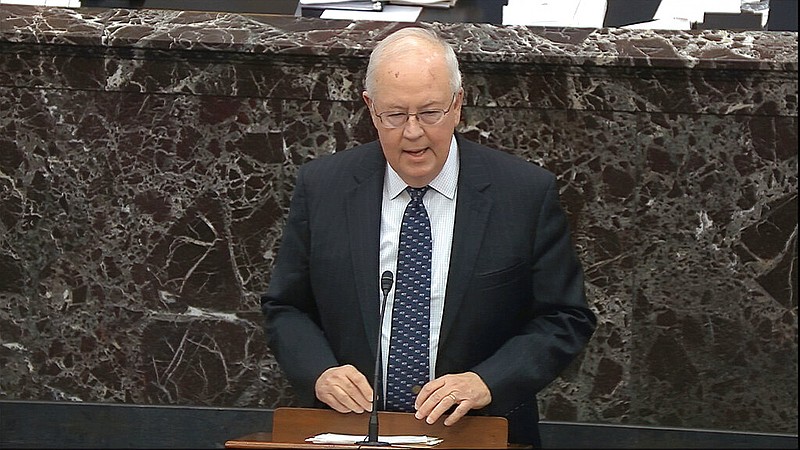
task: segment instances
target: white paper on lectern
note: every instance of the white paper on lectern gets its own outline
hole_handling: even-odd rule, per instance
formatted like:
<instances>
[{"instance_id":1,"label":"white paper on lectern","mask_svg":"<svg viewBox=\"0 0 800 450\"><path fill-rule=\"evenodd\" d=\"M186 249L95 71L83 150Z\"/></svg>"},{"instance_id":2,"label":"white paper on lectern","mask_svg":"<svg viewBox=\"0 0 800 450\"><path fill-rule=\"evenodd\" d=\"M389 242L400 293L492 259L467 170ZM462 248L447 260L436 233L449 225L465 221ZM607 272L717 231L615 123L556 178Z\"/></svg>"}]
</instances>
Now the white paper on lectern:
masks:
<instances>
[{"instance_id":1,"label":"white paper on lectern","mask_svg":"<svg viewBox=\"0 0 800 450\"><path fill-rule=\"evenodd\" d=\"M366 436L352 435L329 433L323 433L306 439L307 442L318 444L357 444L365 441ZM378 436L379 441L394 445L428 445L432 446L441 443L443 440L439 438L427 436L399 436Z\"/></svg>"}]
</instances>

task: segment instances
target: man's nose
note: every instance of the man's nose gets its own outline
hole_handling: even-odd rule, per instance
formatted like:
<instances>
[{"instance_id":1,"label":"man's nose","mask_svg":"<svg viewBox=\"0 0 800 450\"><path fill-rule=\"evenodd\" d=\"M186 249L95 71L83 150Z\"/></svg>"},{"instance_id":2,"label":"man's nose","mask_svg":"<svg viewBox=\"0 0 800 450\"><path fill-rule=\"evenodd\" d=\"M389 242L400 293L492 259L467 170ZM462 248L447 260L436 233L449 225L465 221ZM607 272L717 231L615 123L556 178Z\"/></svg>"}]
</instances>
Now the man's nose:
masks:
<instances>
[{"instance_id":1,"label":"man's nose","mask_svg":"<svg viewBox=\"0 0 800 450\"><path fill-rule=\"evenodd\" d=\"M404 131L403 133L406 138L413 138L418 137L424 134L424 130L421 125L416 115L409 115L406 123L404 127Z\"/></svg>"}]
</instances>

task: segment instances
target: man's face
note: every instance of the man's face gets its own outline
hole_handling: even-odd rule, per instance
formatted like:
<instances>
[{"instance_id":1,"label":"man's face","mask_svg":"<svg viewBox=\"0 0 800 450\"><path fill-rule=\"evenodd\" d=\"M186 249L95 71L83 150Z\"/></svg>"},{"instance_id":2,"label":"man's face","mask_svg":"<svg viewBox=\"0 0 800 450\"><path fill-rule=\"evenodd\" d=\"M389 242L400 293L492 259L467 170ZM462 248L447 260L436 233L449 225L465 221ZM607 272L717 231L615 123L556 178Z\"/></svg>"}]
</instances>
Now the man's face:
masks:
<instances>
[{"instance_id":1,"label":"man's face","mask_svg":"<svg viewBox=\"0 0 800 450\"><path fill-rule=\"evenodd\" d=\"M411 42L407 44L419 47L418 51L406 52L396 58L388 58L377 66L374 99L364 92L364 99L372 113L372 120L378 132L380 142L387 161L406 183L413 187L423 187L432 181L441 170L448 156L450 144L455 128L460 120L463 91L455 93L451 91L448 71L441 51L426 43ZM416 113L426 111L450 109L441 122L435 125L426 125L413 116L409 116L405 124L397 128L390 128L375 115L389 112Z\"/></svg>"}]
</instances>

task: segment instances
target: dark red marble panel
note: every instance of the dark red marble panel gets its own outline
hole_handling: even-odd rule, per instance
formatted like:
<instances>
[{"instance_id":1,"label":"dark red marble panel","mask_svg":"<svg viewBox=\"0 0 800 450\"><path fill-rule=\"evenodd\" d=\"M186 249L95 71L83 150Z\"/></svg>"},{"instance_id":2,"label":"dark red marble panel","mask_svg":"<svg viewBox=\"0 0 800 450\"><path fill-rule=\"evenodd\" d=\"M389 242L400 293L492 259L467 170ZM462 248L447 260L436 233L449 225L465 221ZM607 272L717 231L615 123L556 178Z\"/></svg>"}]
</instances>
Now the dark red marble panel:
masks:
<instances>
[{"instance_id":1,"label":"dark red marble panel","mask_svg":"<svg viewBox=\"0 0 800 450\"><path fill-rule=\"evenodd\" d=\"M0 398L257 407L292 404L291 390L264 341L258 297L267 286L298 166L310 159L374 139L371 121L360 97L367 55L376 41L402 25L227 14L142 10L71 10L2 5L0 9L0 365ZM467 92L460 131L468 137L542 165L557 173L574 238L587 276L587 290L600 325L587 350L540 397L544 419L797 433L797 33L761 32L552 29L464 24L433 24L457 47Z\"/></svg>"}]
</instances>

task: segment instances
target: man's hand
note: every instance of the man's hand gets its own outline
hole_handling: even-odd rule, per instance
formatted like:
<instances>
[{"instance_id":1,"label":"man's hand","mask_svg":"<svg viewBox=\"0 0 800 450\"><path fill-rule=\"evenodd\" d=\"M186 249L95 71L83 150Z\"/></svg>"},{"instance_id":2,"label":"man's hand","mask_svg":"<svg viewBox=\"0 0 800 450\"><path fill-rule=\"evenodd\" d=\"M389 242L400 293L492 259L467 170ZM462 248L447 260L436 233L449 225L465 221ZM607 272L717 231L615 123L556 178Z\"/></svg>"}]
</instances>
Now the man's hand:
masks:
<instances>
[{"instance_id":1,"label":"man's hand","mask_svg":"<svg viewBox=\"0 0 800 450\"><path fill-rule=\"evenodd\" d=\"M492 398L490 390L479 376L474 371L458 374L449 374L433 380L427 383L418 394L415 404L417 411L415 415L416 419L425 419L428 424L434 424L442 414L449 410L452 406L457 405L453 413L445 419L444 425L449 426L454 424L470 410L483 408L491 402Z\"/></svg>"},{"instance_id":2,"label":"man's hand","mask_svg":"<svg viewBox=\"0 0 800 450\"><path fill-rule=\"evenodd\" d=\"M359 414L372 409L372 389L365 376L352 365L346 365L331 368L322 373L315 383L315 393L317 398L335 410L342 413L354 412Z\"/></svg>"}]
</instances>

